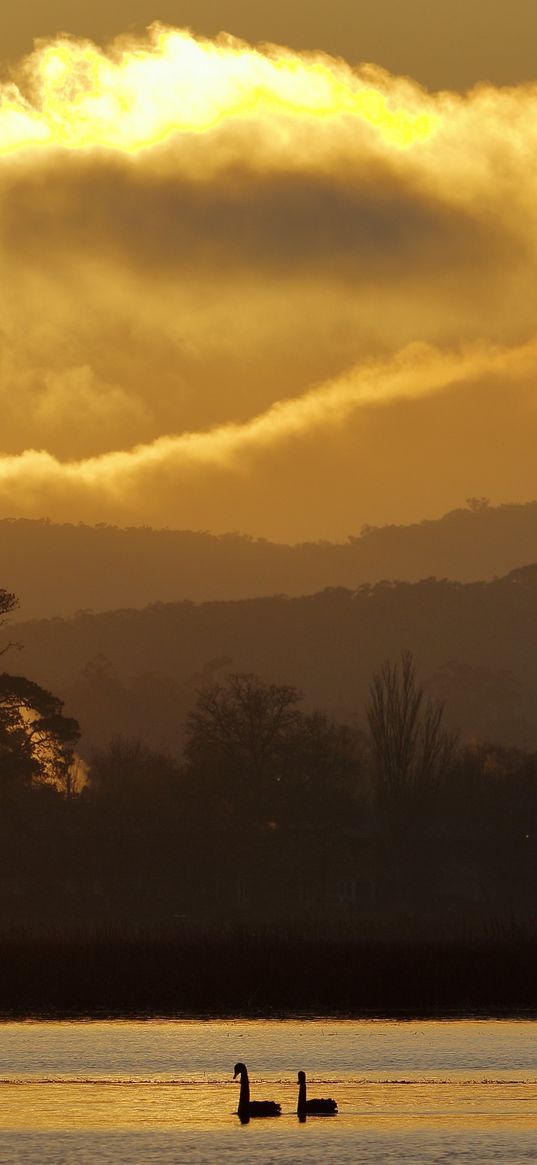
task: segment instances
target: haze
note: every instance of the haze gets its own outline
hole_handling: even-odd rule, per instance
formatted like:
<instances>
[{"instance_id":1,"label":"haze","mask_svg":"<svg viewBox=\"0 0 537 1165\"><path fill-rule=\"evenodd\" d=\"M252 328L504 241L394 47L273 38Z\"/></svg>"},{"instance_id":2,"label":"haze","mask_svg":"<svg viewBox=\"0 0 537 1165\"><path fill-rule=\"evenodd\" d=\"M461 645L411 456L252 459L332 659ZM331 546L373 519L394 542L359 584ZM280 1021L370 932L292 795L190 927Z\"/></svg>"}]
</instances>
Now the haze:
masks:
<instances>
[{"instance_id":1,"label":"haze","mask_svg":"<svg viewBox=\"0 0 537 1165\"><path fill-rule=\"evenodd\" d=\"M389 3L321 5L145 4L28 4L0 17L4 62L0 104L0 194L2 455L0 459L1 515L243 531L283 540L344 537L363 523L405 522L440 514L474 494L505 503L537 495L535 385L537 346L533 306L536 254L534 153L537 97L532 60L536 18L534 5Z\"/></svg>"}]
</instances>

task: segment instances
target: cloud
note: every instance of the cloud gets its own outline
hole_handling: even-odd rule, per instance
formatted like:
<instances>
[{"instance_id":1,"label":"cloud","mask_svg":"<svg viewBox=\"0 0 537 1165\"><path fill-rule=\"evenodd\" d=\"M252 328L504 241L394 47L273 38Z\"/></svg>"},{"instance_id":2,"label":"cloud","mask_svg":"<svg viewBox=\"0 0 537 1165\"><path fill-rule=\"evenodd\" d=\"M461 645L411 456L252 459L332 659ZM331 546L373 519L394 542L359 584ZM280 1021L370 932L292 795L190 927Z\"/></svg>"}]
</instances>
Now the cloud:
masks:
<instances>
[{"instance_id":1,"label":"cloud","mask_svg":"<svg viewBox=\"0 0 537 1165\"><path fill-rule=\"evenodd\" d=\"M461 385L471 413L485 377L502 406L504 431L514 431L514 398L529 418L535 363L533 303L537 239L537 180L530 163L537 140L537 87L429 95L413 82L368 65L355 70L339 60L270 46L262 51L227 37L208 42L183 31L154 26L142 40L122 39L105 50L68 37L42 44L0 88L0 326L2 345L0 376L4 455L0 460L0 500L6 512L88 519L171 521L221 528L230 523L222 501L248 479L249 507L237 508L252 530L298 537L314 520L267 496L266 473L271 458L282 480L289 480L300 443L328 460L334 515L342 503L337 463L353 432L358 456L365 418L381 402L387 419L404 402L460 398ZM404 507L404 480L395 498L375 475L378 507L396 518ZM434 420L420 404L420 420L406 444L420 450ZM432 464L428 502L445 497L442 480ZM475 474L488 465L487 452L473 443ZM520 469L513 463L504 488L514 490ZM392 451L402 469L413 449ZM487 491L473 480L466 493ZM269 509L284 505L278 522Z\"/></svg>"},{"instance_id":2,"label":"cloud","mask_svg":"<svg viewBox=\"0 0 537 1165\"><path fill-rule=\"evenodd\" d=\"M189 32L153 25L145 41L117 40L106 53L91 43L64 38L41 45L16 73L14 82L4 85L0 107L3 152L12 153L31 147L39 149L58 145L72 149L110 148L132 153L157 145L174 133L204 133L231 120L263 119L279 123L291 116L319 119L348 116L379 134L387 142L402 147L427 138L434 127L434 117L422 108L412 108L409 99L411 87L400 85L407 98L405 104L393 104L382 90L344 65L320 54L297 55L283 48L267 47L263 53L227 35L213 41L194 38Z\"/></svg>"},{"instance_id":3,"label":"cloud","mask_svg":"<svg viewBox=\"0 0 537 1165\"><path fill-rule=\"evenodd\" d=\"M118 501L127 514L141 505L141 499L151 497L149 517L158 524L159 491L163 492L167 511L174 490L197 490L202 476L222 478L222 474L245 483L255 479L258 459L287 450L294 459L297 443L312 442L321 437L325 446L331 444L334 461L337 457L338 433L363 410L388 406L394 402L426 399L456 387L478 385L486 381L526 382L537 373L537 340L514 349L473 348L459 353L440 352L425 345L411 345L389 361L373 362L351 370L343 379L316 387L298 399L275 403L268 411L243 424L228 424L206 432L162 437L147 445L77 461L62 462L43 451L32 450L0 460L0 498L7 508L15 502L21 512L32 512L37 498L65 508L63 516L72 516L73 510L85 518L97 503L105 516L111 516Z\"/></svg>"}]
</instances>

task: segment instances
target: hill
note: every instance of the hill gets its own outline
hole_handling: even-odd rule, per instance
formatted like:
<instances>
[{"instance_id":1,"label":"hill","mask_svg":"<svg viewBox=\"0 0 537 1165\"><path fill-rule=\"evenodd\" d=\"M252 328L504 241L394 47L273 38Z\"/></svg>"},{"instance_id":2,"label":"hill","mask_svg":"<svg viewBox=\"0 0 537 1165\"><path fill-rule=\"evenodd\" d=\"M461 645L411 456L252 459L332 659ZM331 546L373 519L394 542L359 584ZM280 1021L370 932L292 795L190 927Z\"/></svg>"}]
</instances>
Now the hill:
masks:
<instances>
[{"instance_id":1,"label":"hill","mask_svg":"<svg viewBox=\"0 0 537 1165\"><path fill-rule=\"evenodd\" d=\"M111 526L62 525L25 519L0 521L0 556L3 586L19 595L21 618L69 615L81 610L103 611L120 607L143 607L156 601L237 599L279 594L297 596L336 586L355 588L362 583L395 578L410 582L432 576L469 582L505 574L521 564L537 560L537 502L493 507L475 499L468 508L454 510L442 518L407 526L368 527L344 543L277 544L236 534L214 535L204 532L158 530L142 527L122 529Z\"/></svg>"},{"instance_id":2,"label":"hill","mask_svg":"<svg viewBox=\"0 0 537 1165\"><path fill-rule=\"evenodd\" d=\"M406 647L414 652L422 679L445 701L450 722L467 737L537 747L537 565L519 569L490 582L459 583L430 579L413 584L402 582L329 589L309 597L279 597L217 602L156 604L141 610L125 609L100 614L82 613L68 619L37 620L19 624L16 633L24 648L19 656L9 655L9 670L20 670L67 700L67 710L81 720L86 748L118 734L140 737L161 748L179 749L182 722L200 683L229 671L253 671L268 680L294 684L303 691L307 706L321 706L344 718L360 717L373 670L387 657L395 658Z\"/></svg>"}]
</instances>

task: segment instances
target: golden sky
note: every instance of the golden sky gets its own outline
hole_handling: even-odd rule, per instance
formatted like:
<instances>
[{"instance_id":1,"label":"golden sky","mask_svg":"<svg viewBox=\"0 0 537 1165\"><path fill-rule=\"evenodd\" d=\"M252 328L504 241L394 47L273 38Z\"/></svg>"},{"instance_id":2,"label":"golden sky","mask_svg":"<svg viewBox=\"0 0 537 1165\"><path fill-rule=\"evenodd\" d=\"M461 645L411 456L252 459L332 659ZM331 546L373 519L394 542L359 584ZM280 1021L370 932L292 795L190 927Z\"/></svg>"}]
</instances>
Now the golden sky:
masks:
<instances>
[{"instance_id":1,"label":"golden sky","mask_svg":"<svg viewBox=\"0 0 537 1165\"><path fill-rule=\"evenodd\" d=\"M535 384L537 348L535 313L537 89L528 53L535 3L490 4L485 30L482 3L451 4L450 37L441 45L429 19L434 7L441 29L449 8L415 1L360 6L339 0L300 23L301 4L160 4L159 19L197 22L194 31L168 22L143 27L152 14L144 0L121 7L68 3L18 6L3 41L4 64L0 92L0 388L1 396L0 515L243 531L285 540L344 536L366 523L400 522L438 514L475 494L506 502L537 497ZM263 38L286 40L287 47L258 42Z\"/></svg>"}]
</instances>

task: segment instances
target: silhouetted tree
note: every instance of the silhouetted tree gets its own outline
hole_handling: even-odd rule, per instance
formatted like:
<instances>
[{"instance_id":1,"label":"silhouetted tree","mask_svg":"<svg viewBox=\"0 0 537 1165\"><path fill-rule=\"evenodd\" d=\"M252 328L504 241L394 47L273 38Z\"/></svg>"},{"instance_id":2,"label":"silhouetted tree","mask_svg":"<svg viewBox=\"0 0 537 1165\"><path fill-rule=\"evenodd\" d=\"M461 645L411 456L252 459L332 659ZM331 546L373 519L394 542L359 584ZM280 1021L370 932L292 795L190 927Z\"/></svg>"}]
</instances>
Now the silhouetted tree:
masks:
<instances>
[{"instance_id":1,"label":"silhouetted tree","mask_svg":"<svg viewBox=\"0 0 537 1165\"><path fill-rule=\"evenodd\" d=\"M39 784L51 786L62 791L69 785L69 773L75 762L74 747L80 736L78 721L63 715L63 702L36 683L20 676L14 676L4 672L0 674L0 774L4 796L8 787L12 790ZM0 630L4 627L7 618L19 604L16 595L4 589L0 589ZM9 642L0 649L0 656L18 643Z\"/></svg>"},{"instance_id":2,"label":"silhouetted tree","mask_svg":"<svg viewBox=\"0 0 537 1165\"><path fill-rule=\"evenodd\" d=\"M305 822L322 824L342 818L356 800L357 747L355 736L349 728L339 724L322 712L305 713L298 707L302 697L295 687L264 683L257 675L239 673L230 675L225 682L210 684L199 691L196 705L187 718L185 754L191 777L204 792L199 801L207 815L212 810L231 818L244 816L270 825Z\"/></svg>"},{"instance_id":3,"label":"silhouetted tree","mask_svg":"<svg viewBox=\"0 0 537 1165\"><path fill-rule=\"evenodd\" d=\"M302 697L295 688L287 685L266 684L257 676L247 673L236 673L229 676L226 681L210 684L199 691L196 705L187 717L185 753L190 760L209 754L230 761L249 773L253 779L260 779L289 740L290 735L300 722L299 703Z\"/></svg>"},{"instance_id":4,"label":"silhouetted tree","mask_svg":"<svg viewBox=\"0 0 537 1165\"><path fill-rule=\"evenodd\" d=\"M81 757L75 754L70 763L66 763L62 769L56 775L56 785L58 789L68 801L79 796L86 787L88 779L88 765Z\"/></svg>"},{"instance_id":5,"label":"silhouetted tree","mask_svg":"<svg viewBox=\"0 0 537 1165\"><path fill-rule=\"evenodd\" d=\"M0 588L0 627L5 622L5 618L17 608L18 604L18 600L15 595L4 588Z\"/></svg>"},{"instance_id":6,"label":"silhouetted tree","mask_svg":"<svg viewBox=\"0 0 537 1165\"><path fill-rule=\"evenodd\" d=\"M375 672L371 683L366 711L372 747L374 777L378 799L381 804L392 809L400 809L411 797L430 791L445 773L453 757L454 737L443 728L443 704L425 699L424 688L417 684L415 664L411 652L404 651L399 663L384 662L379 671Z\"/></svg>"},{"instance_id":7,"label":"silhouetted tree","mask_svg":"<svg viewBox=\"0 0 537 1165\"><path fill-rule=\"evenodd\" d=\"M3 629L9 616L18 606L18 599L13 593L9 592L4 589L0 589L0 629ZM20 643L10 640L0 647L0 656L2 656L7 652L13 648L20 648Z\"/></svg>"},{"instance_id":8,"label":"silhouetted tree","mask_svg":"<svg viewBox=\"0 0 537 1165\"><path fill-rule=\"evenodd\" d=\"M4 780L14 785L49 784L60 789L65 788L66 774L74 762L74 748L80 736L78 721L63 715L63 702L35 683L23 677L1 673L0 678L0 772Z\"/></svg>"}]
</instances>

